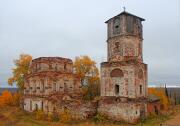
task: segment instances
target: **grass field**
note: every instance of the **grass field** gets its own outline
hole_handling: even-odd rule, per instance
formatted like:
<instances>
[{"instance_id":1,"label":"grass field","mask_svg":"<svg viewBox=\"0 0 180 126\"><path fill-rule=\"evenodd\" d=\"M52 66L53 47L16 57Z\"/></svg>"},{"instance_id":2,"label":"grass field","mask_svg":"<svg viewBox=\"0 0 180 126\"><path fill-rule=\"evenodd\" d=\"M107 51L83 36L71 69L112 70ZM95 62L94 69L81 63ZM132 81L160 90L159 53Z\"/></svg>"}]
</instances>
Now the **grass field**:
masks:
<instances>
[{"instance_id":1,"label":"grass field","mask_svg":"<svg viewBox=\"0 0 180 126\"><path fill-rule=\"evenodd\" d=\"M4 108L0 108L0 126L97 126L133 126L129 124L114 123L109 121L98 123L93 122L92 120L82 121L74 122L76 121L71 122L67 124L63 124L60 122L52 122L37 120L36 121L35 116L34 114L25 112L16 107L6 107ZM178 109L174 115L170 116L159 116L155 118L147 119L143 124L143 126L159 126L159 124L165 122L169 120L178 113L179 113L180 107L179 105ZM132 125L135 126L141 126L141 124L136 124L138 125Z\"/></svg>"}]
</instances>

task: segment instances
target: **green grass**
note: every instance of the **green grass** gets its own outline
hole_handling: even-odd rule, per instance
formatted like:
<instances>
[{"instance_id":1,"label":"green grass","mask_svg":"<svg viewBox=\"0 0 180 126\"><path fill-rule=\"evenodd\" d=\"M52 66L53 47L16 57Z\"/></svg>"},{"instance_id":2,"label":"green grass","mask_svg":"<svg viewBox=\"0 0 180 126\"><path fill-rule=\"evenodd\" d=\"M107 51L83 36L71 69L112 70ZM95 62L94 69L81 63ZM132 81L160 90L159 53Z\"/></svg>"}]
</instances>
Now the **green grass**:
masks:
<instances>
[{"instance_id":1,"label":"green grass","mask_svg":"<svg viewBox=\"0 0 180 126\"><path fill-rule=\"evenodd\" d=\"M122 123L116 122L116 123L108 121L103 122L99 123L96 123L91 120L83 121L73 121L68 124L63 124L59 122L50 122L46 121L38 120L35 119L35 115L31 113L26 113L28 112L23 111L19 108L15 107L6 107L4 108L0 108L0 126L97 126L95 125L100 126L142 126L141 123L137 124L138 125L133 125ZM145 119L147 120L143 121L143 126L159 126L160 123L162 123L167 120L170 119L170 116L156 116L156 117Z\"/></svg>"}]
</instances>

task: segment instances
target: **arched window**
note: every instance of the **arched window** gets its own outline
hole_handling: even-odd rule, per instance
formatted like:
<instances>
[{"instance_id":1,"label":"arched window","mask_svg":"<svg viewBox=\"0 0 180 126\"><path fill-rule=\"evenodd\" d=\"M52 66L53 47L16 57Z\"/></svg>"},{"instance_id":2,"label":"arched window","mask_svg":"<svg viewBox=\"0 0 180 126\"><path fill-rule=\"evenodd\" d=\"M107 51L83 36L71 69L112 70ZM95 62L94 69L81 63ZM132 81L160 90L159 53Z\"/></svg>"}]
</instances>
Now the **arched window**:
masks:
<instances>
[{"instance_id":1,"label":"arched window","mask_svg":"<svg viewBox=\"0 0 180 126\"><path fill-rule=\"evenodd\" d=\"M68 87L67 83L64 83L64 92L67 92L68 91Z\"/></svg>"},{"instance_id":2,"label":"arched window","mask_svg":"<svg viewBox=\"0 0 180 126\"><path fill-rule=\"evenodd\" d=\"M119 18L115 18L114 23L114 29L113 27L114 31L114 34L119 34L120 32L120 19Z\"/></svg>"},{"instance_id":3,"label":"arched window","mask_svg":"<svg viewBox=\"0 0 180 126\"><path fill-rule=\"evenodd\" d=\"M66 70L67 69L67 65L65 63L64 65L64 70Z\"/></svg>"},{"instance_id":4,"label":"arched window","mask_svg":"<svg viewBox=\"0 0 180 126\"><path fill-rule=\"evenodd\" d=\"M41 83L42 87L41 86L41 91L44 92L44 86L45 88L44 83L44 81L45 80L41 79Z\"/></svg>"},{"instance_id":5,"label":"arched window","mask_svg":"<svg viewBox=\"0 0 180 126\"><path fill-rule=\"evenodd\" d=\"M112 70L110 74L111 77L123 77L124 75L122 70L117 68L117 69Z\"/></svg>"},{"instance_id":6,"label":"arched window","mask_svg":"<svg viewBox=\"0 0 180 126\"><path fill-rule=\"evenodd\" d=\"M30 111L32 111L32 101L30 99Z\"/></svg>"}]
</instances>

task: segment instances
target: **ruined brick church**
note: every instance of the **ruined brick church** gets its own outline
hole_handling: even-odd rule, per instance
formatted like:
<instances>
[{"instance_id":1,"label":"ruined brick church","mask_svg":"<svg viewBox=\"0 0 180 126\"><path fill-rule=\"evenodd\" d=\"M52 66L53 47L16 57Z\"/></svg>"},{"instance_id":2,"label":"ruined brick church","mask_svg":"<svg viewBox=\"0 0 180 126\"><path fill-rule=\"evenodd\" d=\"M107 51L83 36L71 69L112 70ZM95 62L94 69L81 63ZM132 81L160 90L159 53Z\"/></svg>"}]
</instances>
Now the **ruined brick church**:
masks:
<instances>
[{"instance_id":1,"label":"ruined brick church","mask_svg":"<svg viewBox=\"0 0 180 126\"><path fill-rule=\"evenodd\" d=\"M69 59L58 57L41 57L33 60L30 66L30 73L26 76L25 80L24 99L24 109L31 112L38 109L41 109L47 113L50 112L60 112L65 109L69 109L71 111L74 118L87 119L85 118L91 117L97 113L105 115L109 118L119 121L119 120L123 120L130 123L135 123L142 118L147 116L147 64L143 63L142 49L143 37L143 29L142 22L144 19L124 11L118 15L106 21L108 34L107 39L107 62L101 63L101 73L100 94L101 92L100 100L96 101L95 100L87 102L83 101L82 98L80 78L73 73L73 63L71 59Z\"/></svg>"}]
</instances>

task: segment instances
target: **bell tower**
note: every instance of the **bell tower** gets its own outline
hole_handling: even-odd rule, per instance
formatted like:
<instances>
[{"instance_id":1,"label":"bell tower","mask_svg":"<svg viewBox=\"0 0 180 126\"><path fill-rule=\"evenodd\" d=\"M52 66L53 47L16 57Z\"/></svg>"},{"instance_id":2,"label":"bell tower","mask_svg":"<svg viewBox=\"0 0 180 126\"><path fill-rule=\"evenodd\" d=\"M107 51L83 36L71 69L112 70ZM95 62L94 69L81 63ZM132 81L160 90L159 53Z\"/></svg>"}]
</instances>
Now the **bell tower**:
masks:
<instances>
[{"instance_id":1,"label":"bell tower","mask_svg":"<svg viewBox=\"0 0 180 126\"><path fill-rule=\"evenodd\" d=\"M137 60L140 62L142 62L142 43L143 39L142 30L142 21L145 21L145 19L139 17L131 14L125 11L105 22L106 24L107 22L107 28L108 34L107 38L108 50L108 61L120 61Z\"/></svg>"},{"instance_id":2,"label":"bell tower","mask_svg":"<svg viewBox=\"0 0 180 126\"><path fill-rule=\"evenodd\" d=\"M105 22L107 25L107 61L101 63L101 72L100 89L101 99L99 102L98 112L107 116L112 119L123 120L130 123L135 123L142 118L147 116L147 95L148 97L147 90L147 79L148 73L147 64L143 63L143 54L142 50L143 36L143 30L142 21L146 21L144 19L124 11L118 15L111 18Z\"/></svg>"},{"instance_id":3,"label":"bell tower","mask_svg":"<svg viewBox=\"0 0 180 126\"><path fill-rule=\"evenodd\" d=\"M101 96L116 96L126 98L133 98L131 99L140 98L146 98L147 96L147 64L144 64L143 61L142 42L143 44L143 30L142 21L145 21L145 19L129 13L125 11L124 11L118 15L111 18L105 22L107 25L107 62L105 62L101 63Z\"/></svg>"}]
</instances>

